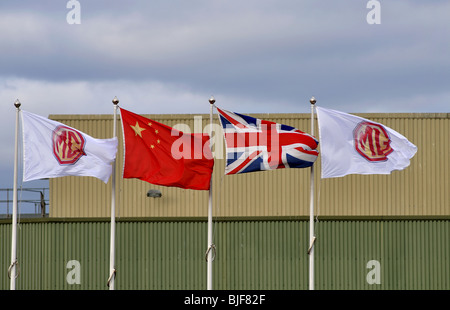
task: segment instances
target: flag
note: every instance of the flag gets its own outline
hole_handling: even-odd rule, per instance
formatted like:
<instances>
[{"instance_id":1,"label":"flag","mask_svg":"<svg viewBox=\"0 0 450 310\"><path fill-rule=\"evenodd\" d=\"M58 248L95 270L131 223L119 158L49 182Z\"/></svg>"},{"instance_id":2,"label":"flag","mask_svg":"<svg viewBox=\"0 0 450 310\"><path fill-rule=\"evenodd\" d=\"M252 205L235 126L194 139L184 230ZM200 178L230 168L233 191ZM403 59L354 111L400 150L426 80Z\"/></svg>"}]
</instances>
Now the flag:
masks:
<instances>
[{"instance_id":1,"label":"flag","mask_svg":"<svg viewBox=\"0 0 450 310\"><path fill-rule=\"evenodd\" d=\"M114 160L116 155L118 142L117 138L105 139L96 139L84 133L66 125L32 113L22 110L23 144L23 181L28 181L46 178L52 178L66 176L91 176L100 179L106 184L112 172L112 168L111 164Z\"/></svg>"},{"instance_id":2,"label":"flag","mask_svg":"<svg viewBox=\"0 0 450 310\"><path fill-rule=\"evenodd\" d=\"M299 130L293 127L269 121L257 119L252 117L219 109L218 107L219 117L223 129L226 148L226 161L225 174L229 175L234 174L277 169L284 168L305 168L313 165L318 155L317 147L318 142L314 137Z\"/></svg>"},{"instance_id":3,"label":"flag","mask_svg":"<svg viewBox=\"0 0 450 310\"><path fill-rule=\"evenodd\" d=\"M213 170L214 160L209 145L209 135L184 133L166 125L120 108L124 139L124 145L125 153L123 173L123 178L136 178L153 184L187 189L202 190L209 190Z\"/></svg>"},{"instance_id":4,"label":"flag","mask_svg":"<svg viewBox=\"0 0 450 310\"><path fill-rule=\"evenodd\" d=\"M389 174L394 170L402 170L410 165L410 160L415 154L417 150L416 146L410 142L402 135L390 128L378 123L356 116L333 110L316 107L318 117L319 129L319 136L321 147L322 178L327 178L340 177L349 174Z\"/></svg>"}]
</instances>

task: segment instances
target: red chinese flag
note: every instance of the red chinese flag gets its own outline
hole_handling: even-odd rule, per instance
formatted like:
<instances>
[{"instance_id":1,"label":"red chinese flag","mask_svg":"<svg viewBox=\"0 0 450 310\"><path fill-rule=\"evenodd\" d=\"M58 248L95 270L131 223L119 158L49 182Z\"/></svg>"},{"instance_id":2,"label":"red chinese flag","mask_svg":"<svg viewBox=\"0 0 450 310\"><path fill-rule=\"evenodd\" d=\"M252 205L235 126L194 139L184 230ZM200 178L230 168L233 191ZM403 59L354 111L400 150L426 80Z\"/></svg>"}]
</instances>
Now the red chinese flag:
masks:
<instances>
[{"instance_id":1,"label":"red chinese flag","mask_svg":"<svg viewBox=\"0 0 450 310\"><path fill-rule=\"evenodd\" d=\"M120 108L124 140L125 156L123 174L123 178L136 178L153 184L187 189L202 190L209 190L214 162L209 145L209 134L187 134L160 123Z\"/></svg>"}]
</instances>

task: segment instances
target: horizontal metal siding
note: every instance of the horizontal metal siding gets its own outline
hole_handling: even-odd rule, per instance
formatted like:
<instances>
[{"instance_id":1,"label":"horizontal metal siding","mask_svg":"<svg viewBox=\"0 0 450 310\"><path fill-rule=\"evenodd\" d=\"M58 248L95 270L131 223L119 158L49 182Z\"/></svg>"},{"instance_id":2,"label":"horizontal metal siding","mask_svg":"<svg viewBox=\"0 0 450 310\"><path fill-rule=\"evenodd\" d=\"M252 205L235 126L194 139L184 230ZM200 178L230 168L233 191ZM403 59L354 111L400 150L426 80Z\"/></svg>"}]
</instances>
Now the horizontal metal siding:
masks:
<instances>
[{"instance_id":1,"label":"horizontal metal siding","mask_svg":"<svg viewBox=\"0 0 450 310\"><path fill-rule=\"evenodd\" d=\"M320 290L375 289L419 289L450 290L450 220L324 220L316 223L317 240L315 250L315 288ZM249 220L245 221L219 221L214 223L214 240L217 250L213 268L213 289L238 290L303 290L308 289L308 220ZM207 240L206 221L119 221L117 225L116 262L117 275L115 289L188 290L206 290L206 263L204 257ZM18 258L21 272L17 281L17 289L41 289L45 290L64 289L107 289L106 282L109 275L109 223L105 221L75 221L22 222L18 231ZM1 246L0 289L10 289L6 270L10 263L10 233L11 225L3 222L0 226ZM78 260L81 266L81 285L67 284L66 277L69 271L66 265L71 260ZM372 260L380 262L380 284L369 284L366 279L368 272L367 263Z\"/></svg>"}]
</instances>

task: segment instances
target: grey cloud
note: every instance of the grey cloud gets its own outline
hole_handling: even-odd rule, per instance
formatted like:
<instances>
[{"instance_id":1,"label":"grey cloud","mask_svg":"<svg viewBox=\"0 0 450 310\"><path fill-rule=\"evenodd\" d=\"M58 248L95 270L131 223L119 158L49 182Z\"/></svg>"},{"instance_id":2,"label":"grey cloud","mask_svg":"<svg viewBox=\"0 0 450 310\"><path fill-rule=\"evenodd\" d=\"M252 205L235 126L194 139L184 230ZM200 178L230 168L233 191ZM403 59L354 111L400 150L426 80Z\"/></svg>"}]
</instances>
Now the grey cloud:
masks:
<instances>
[{"instance_id":1,"label":"grey cloud","mask_svg":"<svg viewBox=\"0 0 450 310\"><path fill-rule=\"evenodd\" d=\"M205 113L204 102L213 94L219 106L239 112L309 112L308 99L314 95L320 105L349 112L449 112L450 46L448 13L450 9L449 1L381 1L381 25L367 25L367 1L286 1L256 0L236 1L101 1L81 0L81 25L69 25L66 21L66 1L0 1L0 97L4 113L0 117L5 129L0 137L2 145L11 145L14 109L12 104L16 98L21 99L27 109L44 116L53 113L110 113L110 101L115 94L132 110L146 114L150 106L155 113ZM10 148L0 154L3 163L12 157Z\"/></svg>"}]
</instances>

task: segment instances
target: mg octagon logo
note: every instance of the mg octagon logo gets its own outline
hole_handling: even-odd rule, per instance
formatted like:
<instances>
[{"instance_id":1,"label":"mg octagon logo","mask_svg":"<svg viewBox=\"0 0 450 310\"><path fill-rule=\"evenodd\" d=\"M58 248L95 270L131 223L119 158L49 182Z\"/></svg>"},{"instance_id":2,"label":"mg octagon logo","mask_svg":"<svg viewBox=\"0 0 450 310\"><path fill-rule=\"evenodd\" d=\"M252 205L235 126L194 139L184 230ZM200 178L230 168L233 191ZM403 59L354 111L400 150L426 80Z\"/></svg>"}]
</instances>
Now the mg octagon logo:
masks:
<instances>
[{"instance_id":1,"label":"mg octagon logo","mask_svg":"<svg viewBox=\"0 0 450 310\"><path fill-rule=\"evenodd\" d=\"M81 157L87 155L84 151L85 144L85 140L82 134L75 130L71 128L61 125L59 125L54 129L52 138L53 146L53 153L59 164L64 165L68 165L75 164Z\"/></svg>"},{"instance_id":2,"label":"mg octagon logo","mask_svg":"<svg viewBox=\"0 0 450 310\"><path fill-rule=\"evenodd\" d=\"M384 127L378 124L366 121L362 121L355 128L353 132L354 142L354 146L357 152L362 156L369 161L373 162L386 161L389 154L393 152L393 150L390 144L391 141L388 134L384 128Z\"/></svg>"}]
</instances>

